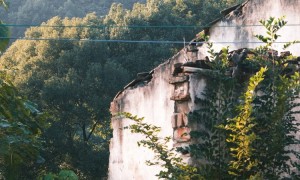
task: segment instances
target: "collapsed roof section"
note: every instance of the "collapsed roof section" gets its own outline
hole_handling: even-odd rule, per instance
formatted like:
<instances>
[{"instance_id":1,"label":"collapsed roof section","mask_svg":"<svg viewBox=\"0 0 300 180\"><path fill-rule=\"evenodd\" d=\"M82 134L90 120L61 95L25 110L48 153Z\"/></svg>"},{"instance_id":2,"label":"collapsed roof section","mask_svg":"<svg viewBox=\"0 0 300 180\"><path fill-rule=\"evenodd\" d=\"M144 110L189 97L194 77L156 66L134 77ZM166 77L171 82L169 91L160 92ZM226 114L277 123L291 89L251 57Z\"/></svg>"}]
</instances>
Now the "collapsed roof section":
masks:
<instances>
[{"instance_id":1,"label":"collapsed roof section","mask_svg":"<svg viewBox=\"0 0 300 180\"><path fill-rule=\"evenodd\" d=\"M190 41L189 45L184 48L184 51L195 52L199 51L198 50L196 46L200 46L203 44L204 40L202 37L203 35L208 36L210 27L214 25L217 22L231 13L236 13L240 12L242 8L249 0L246 0L244 3L235 5L224 10L220 12L222 16L208 24L199 34L197 34L196 38L191 41ZM118 98L119 95L126 89L130 88L134 88L147 85L151 80L155 69L154 69L149 72L144 72L138 73L135 79L133 80L128 84L122 90L118 92L114 99ZM187 69L191 70L192 69L186 67L198 67L205 69L210 69L207 59L203 59L205 60L196 60L196 62L191 62L184 64L181 66L186 68L183 69L187 70ZM180 52L173 57L169 59L169 61L178 55ZM201 36L198 35L202 34L201 35Z\"/></svg>"},{"instance_id":2,"label":"collapsed roof section","mask_svg":"<svg viewBox=\"0 0 300 180\"><path fill-rule=\"evenodd\" d=\"M227 56L229 63L228 67L224 75L239 78L243 78L243 76L247 76L259 70L259 68L252 65L250 66L247 60L257 55L256 51L253 49L243 48L241 49L235 50L228 53ZM175 76L181 73L198 73L213 72L213 63L211 62L218 60L223 53L224 52L220 51L216 55L213 60L206 56L206 58L198 60L191 61L187 61L184 63L178 63L174 64L174 69L172 74ZM268 60L272 59L278 62L281 62L281 65L285 67L285 71L281 73L288 76L294 73L295 71L300 72L299 65L300 67L300 57L293 57L290 51L286 51L279 53L275 50L270 50L266 52L264 59ZM135 88L139 86L144 86L151 81L154 71L154 70L148 72L138 73L136 78L123 88L125 89L131 88ZM192 53L195 49L193 47L193 43L186 47L188 47ZM292 58L288 61L282 61L289 56ZM116 99L122 91L117 94ZM215 70L214 70L215 73L221 73Z\"/></svg>"}]
</instances>

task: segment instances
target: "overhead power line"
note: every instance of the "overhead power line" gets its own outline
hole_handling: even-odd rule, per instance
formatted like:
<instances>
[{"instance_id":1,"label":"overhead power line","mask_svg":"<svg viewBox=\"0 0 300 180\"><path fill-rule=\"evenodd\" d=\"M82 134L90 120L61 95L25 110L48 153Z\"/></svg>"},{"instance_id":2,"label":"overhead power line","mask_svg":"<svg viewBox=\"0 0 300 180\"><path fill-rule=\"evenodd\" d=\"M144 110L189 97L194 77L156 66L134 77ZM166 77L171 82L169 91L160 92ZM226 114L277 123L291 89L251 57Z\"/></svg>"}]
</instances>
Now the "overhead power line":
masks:
<instances>
[{"instance_id":1,"label":"overhead power line","mask_svg":"<svg viewBox=\"0 0 300 180\"><path fill-rule=\"evenodd\" d=\"M30 38L12 37L0 37L0 39L9 39L18 40L37 41L68 41L72 42L76 41L87 42L93 42L112 43L139 43L158 44L189 44L190 42L181 41L155 40L122 40L102 39L85 39L65 38ZM251 42L245 41L235 41L229 42L231 41L210 41L211 43L218 44L242 44L246 43L251 44L265 44L264 42L260 42L250 41ZM280 42L274 42L274 44L280 44L291 43L289 42L282 41ZM204 41L200 41L198 42L192 42L194 43L201 44L208 43Z\"/></svg>"},{"instance_id":2,"label":"overhead power line","mask_svg":"<svg viewBox=\"0 0 300 180\"><path fill-rule=\"evenodd\" d=\"M206 26L188 25L130 25L126 26L112 25L80 25L76 26L68 25L48 25L26 24L1 24L0 26L11 27L30 27L57 28L102 28L137 28L135 29L142 28L154 28L152 29L159 28L203 28L207 28L212 26L204 25ZM246 27L259 27L264 25L258 24L250 24L248 25L225 25L213 26L216 27L222 28L225 27L233 28ZM287 24L284 26L300 26L300 24Z\"/></svg>"},{"instance_id":3,"label":"overhead power line","mask_svg":"<svg viewBox=\"0 0 300 180\"><path fill-rule=\"evenodd\" d=\"M181 44L184 42L180 41L161 41L143 40L120 40L102 39L83 39L65 38L27 38L9 37L0 37L0 39L5 39L22 40L39 41L70 41L75 42L73 41L91 42L99 42L116 43L143 43L160 44Z\"/></svg>"}]
</instances>

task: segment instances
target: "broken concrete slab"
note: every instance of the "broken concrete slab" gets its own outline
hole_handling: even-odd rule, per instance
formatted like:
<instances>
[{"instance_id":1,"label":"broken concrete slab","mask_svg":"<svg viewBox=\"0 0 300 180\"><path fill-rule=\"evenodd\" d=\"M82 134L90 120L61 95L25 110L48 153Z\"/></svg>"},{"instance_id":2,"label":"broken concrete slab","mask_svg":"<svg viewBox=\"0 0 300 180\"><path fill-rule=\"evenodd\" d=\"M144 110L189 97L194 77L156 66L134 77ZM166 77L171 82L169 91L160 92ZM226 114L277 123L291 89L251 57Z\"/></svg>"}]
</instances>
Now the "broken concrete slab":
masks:
<instances>
[{"instance_id":1,"label":"broken concrete slab","mask_svg":"<svg viewBox=\"0 0 300 180\"><path fill-rule=\"evenodd\" d=\"M189 84L188 82L184 82L184 83L175 84L174 90L173 94L170 99L172 100L179 101L185 101L190 99L189 88Z\"/></svg>"},{"instance_id":2,"label":"broken concrete slab","mask_svg":"<svg viewBox=\"0 0 300 180\"><path fill-rule=\"evenodd\" d=\"M217 73L215 72L219 73L219 71L215 71L208 69L199 68L191 67L183 66L183 72L188 73Z\"/></svg>"},{"instance_id":3,"label":"broken concrete slab","mask_svg":"<svg viewBox=\"0 0 300 180\"><path fill-rule=\"evenodd\" d=\"M182 83L188 81L189 80L189 76L174 76L169 78L169 83L172 84Z\"/></svg>"},{"instance_id":4,"label":"broken concrete slab","mask_svg":"<svg viewBox=\"0 0 300 180\"><path fill-rule=\"evenodd\" d=\"M186 127L180 127L182 128L177 128L174 132L174 133L173 137L175 141L180 142L185 142L190 141L191 137L190 134L190 130L191 132L190 128Z\"/></svg>"}]
</instances>

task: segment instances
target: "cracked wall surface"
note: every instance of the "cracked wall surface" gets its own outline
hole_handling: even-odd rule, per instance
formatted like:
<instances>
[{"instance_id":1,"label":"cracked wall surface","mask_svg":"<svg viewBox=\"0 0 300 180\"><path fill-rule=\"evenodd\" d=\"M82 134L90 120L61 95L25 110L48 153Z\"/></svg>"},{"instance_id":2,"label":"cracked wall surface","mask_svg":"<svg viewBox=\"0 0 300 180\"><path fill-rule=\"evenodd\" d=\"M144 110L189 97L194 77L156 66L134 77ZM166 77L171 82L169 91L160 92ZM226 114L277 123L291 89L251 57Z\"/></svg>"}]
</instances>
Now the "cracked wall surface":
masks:
<instances>
[{"instance_id":1,"label":"cracked wall surface","mask_svg":"<svg viewBox=\"0 0 300 180\"><path fill-rule=\"evenodd\" d=\"M216 50L220 50L222 47L229 46L231 50L233 50L247 47L250 48L254 48L263 45L254 36L258 34L266 35L266 31L264 27L260 25L259 20L266 20L270 17L278 18L284 16L286 21L288 22L286 26L281 29L278 33L282 36L276 41L280 43L274 44L274 49L281 51L280 50L282 49L284 42L289 42L300 39L300 29L300 15L299 17L300 9L300 0L248 0L243 4L239 7L228 14L212 25L209 29L210 41L215 42L214 47ZM300 55L299 49L300 45L299 44L292 46L289 50L295 55Z\"/></svg>"},{"instance_id":2,"label":"cracked wall surface","mask_svg":"<svg viewBox=\"0 0 300 180\"><path fill-rule=\"evenodd\" d=\"M196 43L200 40L195 38L191 43L174 56L148 73L141 73L121 91L116 96L111 105L111 114L115 115L119 112L128 112L139 117L144 117L146 122L158 126L162 128L161 137L171 136L173 140L169 143L169 147L182 147L186 146L191 142L189 134L192 127L189 123L187 114L198 108L194 101L201 97L201 93L205 89L206 81L205 77L202 72L214 73L204 63L207 59L208 54L206 44ZM282 35L278 41L285 42L295 40L300 40L300 26L292 26L292 24L300 24L300 1L296 0L249 0L225 13L224 17L212 23L210 28L205 29L205 34L210 36L210 41L215 42L214 47L217 53L222 47L229 46L230 50L235 50L245 48L253 48L261 45L254 36L256 34L264 34L266 30L261 26L246 26L249 25L258 25L260 19L267 19L271 16L278 17L285 15L289 24L278 33ZM153 159L153 153L145 148L136 146L138 141L144 138L139 135L130 133L130 131L123 128L133 123L133 121L116 116L111 119L113 131L113 136L110 145L109 179L114 180L150 180L157 179L156 175L161 168L157 166L147 167L144 161ZM300 46L297 44L288 49L295 55L300 55ZM279 43L274 45L274 49L280 50L284 43ZM183 155L185 160L189 162L189 153ZM229 76L233 73L229 71Z\"/></svg>"}]
</instances>

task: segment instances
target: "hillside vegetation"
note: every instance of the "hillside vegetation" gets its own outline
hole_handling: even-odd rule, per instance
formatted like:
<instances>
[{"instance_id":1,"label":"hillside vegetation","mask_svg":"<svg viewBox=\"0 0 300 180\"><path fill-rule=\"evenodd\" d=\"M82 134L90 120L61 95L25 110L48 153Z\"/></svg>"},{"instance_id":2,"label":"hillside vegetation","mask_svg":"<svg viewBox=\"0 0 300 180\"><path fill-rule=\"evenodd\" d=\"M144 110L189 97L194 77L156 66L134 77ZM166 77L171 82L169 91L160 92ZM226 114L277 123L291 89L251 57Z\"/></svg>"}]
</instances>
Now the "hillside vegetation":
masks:
<instances>
[{"instance_id":1,"label":"hillside vegetation","mask_svg":"<svg viewBox=\"0 0 300 180\"><path fill-rule=\"evenodd\" d=\"M9 24L28 25L37 25L55 16L66 17L84 17L88 13L95 12L99 16L104 16L109 10L112 3L122 3L125 8L132 8L133 4L137 2L144 2L147 0L62 0L64 1L58 0L8 0L9 8L7 12L2 11L0 14L3 21ZM20 27L13 27L13 36L18 37L22 37L27 27L22 26Z\"/></svg>"},{"instance_id":2,"label":"hillside vegetation","mask_svg":"<svg viewBox=\"0 0 300 180\"><path fill-rule=\"evenodd\" d=\"M130 8L134 1L120 1L125 5L114 3L107 9L110 1L74 1L70 0L63 2L56 0L51 1L39 0L15 1L11 0L9 11L3 14L7 14L6 21L12 24L33 24L42 23L45 27L30 27L22 34L22 30L18 29L12 36L22 36L26 38L41 39L52 39L50 40L16 40L0 58L0 67L5 71L22 96L28 98L45 116L44 125L40 127L39 136L43 145L33 158L20 161L13 170L4 163L0 168L0 172L4 172L7 176L12 175L17 179L34 179L38 176L42 176L50 172L58 173L62 169L71 169L82 179L98 179L107 176L107 171L109 151L108 146L111 135L109 123L109 105L115 94L139 72L148 71L171 56L184 46L183 44L161 43L157 44L147 43L102 42L90 40L124 40L147 41L176 41L191 40L202 28L195 26L202 26L218 17L221 9L233 5L236 1L220 0L149 0L145 3L136 3ZM83 39L86 41L71 40L69 39ZM93 10L97 13L89 13Z\"/></svg>"}]
</instances>

